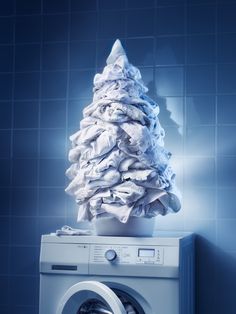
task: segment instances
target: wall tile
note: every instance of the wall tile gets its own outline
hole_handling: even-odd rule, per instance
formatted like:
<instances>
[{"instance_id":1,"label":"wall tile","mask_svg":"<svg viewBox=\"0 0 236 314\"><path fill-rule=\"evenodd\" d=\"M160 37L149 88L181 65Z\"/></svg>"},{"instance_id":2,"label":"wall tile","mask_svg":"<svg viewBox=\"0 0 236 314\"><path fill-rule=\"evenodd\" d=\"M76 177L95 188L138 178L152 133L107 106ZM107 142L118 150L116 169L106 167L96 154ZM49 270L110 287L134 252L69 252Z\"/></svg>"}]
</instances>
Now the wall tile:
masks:
<instances>
[{"instance_id":1,"label":"wall tile","mask_svg":"<svg viewBox=\"0 0 236 314\"><path fill-rule=\"evenodd\" d=\"M184 192L184 206L186 213L187 220L188 219L204 219L202 220L209 219L215 219L216 213L216 190L217 189L213 188L203 187L205 188L200 188L190 189L186 188Z\"/></svg>"},{"instance_id":2,"label":"wall tile","mask_svg":"<svg viewBox=\"0 0 236 314\"><path fill-rule=\"evenodd\" d=\"M217 163L218 169L217 179L219 187L235 187L236 185L236 168L235 170L236 157L230 157L226 156L228 157L218 157Z\"/></svg>"},{"instance_id":3,"label":"wall tile","mask_svg":"<svg viewBox=\"0 0 236 314\"><path fill-rule=\"evenodd\" d=\"M10 184L10 160L6 159L0 159L0 167L1 171L0 182L0 186L4 187L8 187Z\"/></svg>"},{"instance_id":4,"label":"wall tile","mask_svg":"<svg viewBox=\"0 0 236 314\"><path fill-rule=\"evenodd\" d=\"M24 188L19 187L21 188L12 188L12 195L11 214L15 216L35 216L37 215L38 201L38 193L37 188L32 188L30 187Z\"/></svg>"},{"instance_id":5,"label":"wall tile","mask_svg":"<svg viewBox=\"0 0 236 314\"><path fill-rule=\"evenodd\" d=\"M65 216L65 203L66 197L65 193L64 188L40 188L39 193L39 215L42 216L53 216L51 217L60 216Z\"/></svg>"},{"instance_id":6,"label":"wall tile","mask_svg":"<svg viewBox=\"0 0 236 314\"><path fill-rule=\"evenodd\" d=\"M195 36L191 36L187 37L187 63L192 64L210 63L214 63L215 61L215 35L197 35Z\"/></svg>"},{"instance_id":7,"label":"wall tile","mask_svg":"<svg viewBox=\"0 0 236 314\"><path fill-rule=\"evenodd\" d=\"M92 11L96 10L97 6L97 0L89 0L91 1L83 0L78 1L76 0L71 0L71 10L72 12L79 11Z\"/></svg>"},{"instance_id":8,"label":"wall tile","mask_svg":"<svg viewBox=\"0 0 236 314\"><path fill-rule=\"evenodd\" d=\"M0 201L1 207L0 216L6 216L10 214L10 203L11 197L10 188L0 188Z\"/></svg>"},{"instance_id":9,"label":"wall tile","mask_svg":"<svg viewBox=\"0 0 236 314\"><path fill-rule=\"evenodd\" d=\"M77 69L95 68L96 49L96 45L95 41L82 41L78 42L74 42L70 43L70 69L74 70Z\"/></svg>"},{"instance_id":10,"label":"wall tile","mask_svg":"<svg viewBox=\"0 0 236 314\"><path fill-rule=\"evenodd\" d=\"M13 133L13 158L17 159L20 158L24 159L31 158L29 159L37 158L39 153L38 150L38 131L34 130L15 130Z\"/></svg>"},{"instance_id":11,"label":"wall tile","mask_svg":"<svg viewBox=\"0 0 236 314\"><path fill-rule=\"evenodd\" d=\"M96 38L97 30L97 17L96 13L91 11L92 12L85 12L87 13L82 12L76 13L72 13L71 18L71 30L70 35L71 35L70 39L73 40L85 40L94 39Z\"/></svg>"},{"instance_id":12,"label":"wall tile","mask_svg":"<svg viewBox=\"0 0 236 314\"><path fill-rule=\"evenodd\" d=\"M218 190L217 197L217 218L220 219L236 219L236 215L235 206L234 202L232 202L232 197L233 199L236 192L236 188L232 187L233 188L221 188Z\"/></svg>"},{"instance_id":13,"label":"wall tile","mask_svg":"<svg viewBox=\"0 0 236 314\"><path fill-rule=\"evenodd\" d=\"M10 314L10 311L9 306L1 306L0 304L0 310L2 314Z\"/></svg>"},{"instance_id":14,"label":"wall tile","mask_svg":"<svg viewBox=\"0 0 236 314\"><path fill-rule=\"evenodd\" d=\"M37 262L35 258L38 254L38 248L32 247L13 247L15 246L11 247L10 256L10 270L12 275L35 275L37 272Z\"/></svg>"},{"instance_id":15,"label":"wall tile","mask_svg":"<svg viewBox=\"0 0 236 314\"><path fill-rule=\"evenodd\" d=\"M236 87L236 64L219 64L218 67L218 80L217 85L218 83L218 89L219 93L235 93Z\"/></svg>"},{"instance_id":16,"label":"wall tile","mask_svg":"<svg viewBox=\"0 0 236 314\"><path fill-rule=\"evenodd\" d=\"M219 126L218 128L217 145L218 151L217 151L219 155L232 155L236 156L236 144L234 139L235 139L236 126Z\"/></svg>"},{"instance_id":17,"label":"wall tile","mask_svg":"<svg viewBox=\"0 0 236 314\"><path fill-rule=\"evenodd\" d=\"M190 158L185 158L184 163L184 180L186 187L192 187L190 188L201 187L214 187L215 183L215 160L214 158L206 157L188 157Z\"/></svg>"},{"instance_id":18,"label":"wall tile","mask_svg":"<svg viewBox=\"0 0 236 314\"><path fill-rule=\"evenodd\" d=\"M63 14L57 15L47 15L43 16L43 32L42 37L43 35L43 41L48 41L52 42L57 41L67 41L68 39L69 20L68 15Z\"/></svg>"},{"instance_id":19,"label":"wall tile","mask_svg":"<svg viewBox=\"0 0 236 314\"><path fill-rule=\"evenodd\" d=\"M216 7L213 5L200 5L198 6L189 6L187 12L187 30L188 34L207 33L213 33L215 32L216 20Z\"/></svg>"},{"instance_id":20,"label":"wall tile","mask_svg":"<svg viewBox=\"0 0 236 314\"><path fill-rule=\"evenodd\" d=\"M63 100L50 100L48 101L41 101L40 108L40 127L43 128L65 128L66 124L66 102Z\"/></svg>"},{"instance_id":21,"label":"wall tile","mask_svg":"<svg viewBox=\"0 0 236 314\"><path fill-rule=\"evenodd\" d=\"M9 44L13 43L14 26L13 19L12 17L0 17L0 43L3 44Z\"/></svg>"},{"instance_id":22,"label":"wall tile","mask_svg":"<svg viewBox=\"0 0 236 314\"><path fill-rule=\"evenodd\" d=\"M184 34L185 32L185 26L186 20L185 11L184 7L180 6L175 6L177 7L160 7L157 9L156 16L156 35Z\"/></svg>"},{"instance_id":23,"label":"wall tile","mask_svg":"<svg viewBox=\"0 0 236 314\"><path fill-rule=\"evenodd\" d=\"M0 3L0 8L1 16L6 16L14 14L14 8L15 0L10 0L6 2L4 1Z\"/></svg>"},{"instance_id":24,"label":"wall tile","mask_svg":"<svg viewBox=\"0 0 236 314\"><path fill-rule=\"evenodd\" d=\"M157 6L162 6L177 5L183 5L185 4L185 0L157 0Z\"/></svg>"},{"instance_id":25,"label":"wall tile","mask_svg":"<svg viewBox=\"0 0 236 314\"><path fill-rule=\"evenodd\" d=\"M229 62L235 63L236 47L236 34L232 33L228 34L227 33L225 34L219 34L218 39L218 45L217 49L218 57L218 62L221 63L231 63Z\"/></svg>"},{"instance_id":26,"label":"wall tile","mask_svg":"<svg viewBox=\"0 0 236 314\"><path fill-rule=\"evenodd\" d=\"M8 303L8 295L9 285L9 281L8 277L4 276L0 276L0 287L1 291L0 302L1 305L7 305Z\"/></svg>"},{"instance_id":27,"label":"wall tile","mask_svg":"<svg viewBox=\"0 0 236 314\"><path fill-rule=\"evenodd\" d=\"M9 270L9 246L1 246L1 252L3 253L1 253L4 258L1 258L0 263L0 269L1 269L0 273L4 275L5 275L5 279L7 274L8 276ZM8 288L6 285L5 287L6 293L8 289ZM2 303L1 301L0 303Z\"/></svg>"},{"instance_id":28,"label":"wall tile","mask_svg":"<svg viewBox=\"0 0 236 314\"><path fill-rule=\"evenodd\" d=\"M36 245L36 234L37 220L36 218L28 217L12 217L11 220L11 243L12 245L21 246L25 246Z\"/></svg>"},{"instance_id":29,"label":"wall tile","mask_svg":"<svg viewBox=\"0 0 236 314\"><path fill-rule=\"evenodd\" d=\"M236 105L235 107L236 101L236 95L220 95L219 97L218 95L217 114L217 119L218 123L227 124L234 124L236 120Z\"/></svg>"},{"instance_id":30,"label":"wall tile","mask_svg":"<svg viewBox=\"0 0 236 314\"><path fill-rule=\"evenodd\" d=\"M139 39L127 39L126 44L126 49L129 60L131 60L132 64L136 66L153 66L154 64L154 53L153 55L154 47L154 40L150 38L141 38Z\"/></svg>"},{"instance_id":31,"label":"wall tile","mask_svg":"<svg viewBox=\"0 0 236 314\"><path fill-rule=\"evenodd\" d=\"M36 42L40 42L41 38L41 16L26 16L22 17L18 17L16 18L15 31L15 39L16 43Z\"/></svg>"},{"instance_id":32,"label":"wall tile","mask_svg":"<svg viewBox=\"0 0 236 314\"><path fill-rule=\"evenodd\" d=\"M159 118L161 124L164 129L168 126L174 127L177 128L177 131L182 137L183 133L182 127L184 122L183 102L183 98L181 97L165 97L157 99L157 103L158 103L160 109Z\"/></svg>"},{"instance_id":33,"label":"wall tile","mask_svg":"<svg viewBox=\"0 0 236 314\"><path fill-rule=\"evenodd\" d=\"M59 71L57 72L43 72L42 75L42 84L41 97L44 98L64 98L66 97L67 87L67 72L63 71Z\"/></svg>"},{"instance_id":34,"label":"wall tile","mask_svg":"<svg viewBox=\"0 0 236 314\"><path fill-rule=\"evenodd\" d=\"M184 64L185 60L185 38L182 36L174 37L176 36L170 37L160 37L156 38L156 65L173 65Z\"/></svg>"},{"instance_id":35,"label":"wall tile","mask_svg":"<svg viewBox=\"0 0 236 314\"><path fill-rule=\"evenodd\" d=\"M148 8L154 8L155 6L155 1L153 0L149 0L145 1L141 0L128 0L127 3L127 7L131 9L136 8L143 8L141 9Z\"/></svg>"},{"instance_id":36,"label":"wall tile","mask_svg":"<svg viewBox=\"0 0 236 314\"><path fill-rule=\"evenodd\" d=\"M188 66L186 70L186 91L188 95L191 94L213 94L215 91L215 67L212 65L197 65L199 66L193 65L195 66Z\"/></svg>"},{"instance_id":37,"label":"wall tile","mask_svg":"<svg viewBox=\"0 0 236 314\"><path fill-rule=\"evenodd\" d=\"M0 100L10 100L12 95L12 83L13 79L12 74L1 74L0 72L0 83L1 87L0 92Z\"/></svg>"},{"instance_id":38,"label":"wall tile","mask_svg":"<svg viewBox=\"0 0 236 314\"><path fill-rule=\"evenodd\" d=\"M22 187L25 186L29 187L36 186L37 184L37 180L38 176L37 171L38 163L37 159L16 159L13 162L12 186L20 186Z\"/></svg>"},{"instance_id":39,"label":"wall tile","mask_svg":"<svg viewBox=\"0 0 236 314\"><path fill-rule=\"evenodd\" d=\"M101 11L98 16L99 20L98 25L98 38L113 38L115 39L120 37L124 37L125 33L125 11Z\"/></svg>"},{"instance_id":40,"label":"wall tile","mask_svg":"<svg viewBox=\"0 0 236 314\"><path fill-rule=\"evenodd\" d=\"M92 87L94 75L94 71L88 70L84 71L76 71L70 72L69 92L69 97L72 98L92 98Z\"/></svg>"},{"instance_id":41,"label":"wall tile","mask_svg":"<svg viewBox=\"0 0 236 314\"><path fill-rule=\"evenodd\" d=\"M154 35L154 10L152 9L145 9L141 10L128 10L127 13L127 37L132 37L139 36L137 37L146 36L150 36Z\"/></svg>"},{"instance_id":42,"label":"wall tile","mask_svg":"<svg viewBox=\"0 0 236 314\"><path fill-rule=\"evenodd\" d=\"M41 0L35 0L31 2L32 1L22 0L16 0L15 7L16 5L16 14L18 15L35 14L40 14L41 12Z\"/></svg>"},{"instance_id":43,"label":"wall tile","mask_svg":"<svg viewBox=\"0 0 236 314\"><path fill-rule=\"evenodd\" d=\"M173 215L171 214L167 216L159 216L157 220L156 221L155 229L157 230L156 235L157 237L159 231L175 232L175 231L177 232L184 229L184 223L180 212L178 213Z\"/></svg>"},{"instance_id":44,"label":"wall tile","mask_svg":"<svg viewBox=\"0 0 236 314\"><path fill-rule=\"evenodd\" d=\"M19 73L15 74L15 84L14 99L21 100L25 100L34 99L39 97L39 86L40 76L39 72L33 72L29 73Z\"/></svg>"},{"instance_id":45,"label":"wall tile","mask_svg":"<svg viewBox=\"0 0 236 314\"><path fill-rule=\"evenodd\" d=\"M20 129L25 128L23 129L32 128L38 128L39 124L39 102L37 101L15 101L14 104L14 116L13 120L14 128ZM27 115L25 114L27 111ZM30 115L30 119L28 118Z\"/></svg>"},{"instance_id":46,"label":"wall tile","mask_svg":"<svg viewBox=\"0 0 236 314\"><path fill-rule=\"evenodd\" d=\"M11 72L13 69L13 46L11 45L7 45L5 46L1 46L0 53L0 72Z\"/></svg>"},{"instance_id":47,"label":"wall tile","mask_svg":"<svg viewBox=\"0 0 236 314\"><path fill-rule=\"evenodd\" d=\"M9 235L10 225L10 221L9 217L0 217L0 221L2 228L1 226L0 233L0 245L8 245L9 243Z\"/></svg>"},{"instance_id":48,"label":"wall tile","mask_svg":"<svg viewBox=\"0 0 236 314\"><path fill-rule=\"evenodd\" d=\"M46 187L51 186L58 187L64 187L65 185L65 176L64 174L66 169L65 164L65 160L63 159L41 159L40 162L39 184L40 186L44 186Z\"/></svg>"},{"instance_id":49,"label":"wall tile","mask_svg":"<svg viewBox=\"0 0 236 314\"><path fill-rule=\"evenodd\" d=\"M12 120L12 106L11 102L0 102L0 128L3 129L7 129L11 128Z\"/></svg>"},{"instance_id":50,"label":"wall tile","mask_svg":"<svg viewBox=\"0 0 236 314\"><path fill-rule=\"evenodd\" d=\"M189 126L200 125L204 125L215 124L216 122L216 97L214 96L210 96L206 95L208 96L196 96L186 97L186 124Z\"/></svg>"},{"instance_id":51,"label":"wall tile","mask_svg":"<svg viewBox=\"0 0 236 314\"><path fill-rule=\"evenodd\" d=\"M214 156L215 154L215 127L209 126L202 126L196 127L198 126L194 127L188 127L186 131L186 144L185 151L186 155L197 156Z\"/></svg>"},{"instance_id":52,"label":"wall tile","mask_svg":"<svg viewBox=\"0 0 236 314\"><path fill-rule=\"evenodd\" d=\"M10 279L10 294L14 300L14 305L24 305L26 306L35 304L36 300L38 296L36 294L36 280L34 277L26 276L12 276ZM24 282L24 285L22 285L22 282Z\"/></svg>"},{"instance_id":53,"label":"wall tile","mask_svg":"<svg viewBox=\"0 0 236 314\"><path fill-rule=\"evenodd\" d=\"M1 148L0 153L0 158L6 159L10 158L11 154L11 132L9 131L0 131L0 144Z\"/></svg>"},{"instance_id":54,"label":"wall tile","mask_svg":"<svg viewBox=\"0 0 236 314\"><path fill-rule=\"evenodd\" d=\"M15 46L15 71L19 72L22 71L39 71L40 67L40 45L38 44L33 44L21 45L22 44Z\"/></svg>"},{"instance_id":55,"label":"wall tile","mask_svg":"<svg viewBox=\"0 0 236 314\"><path fill-rule=\"evenodd\" d=\"M56 2L52 0L44 0L42 1L43 5L43 12L46 13L60 13L67 12L69 8L69 2L66 0L57 0Z\"/></svg>"},{"instance_id":56,"label":"wall tile","mask_svg":"<svg viewBox=\"0 0 236 314\"><path fill-rule=\"evenodd\" d=\"M12 305L10 308L11 313L14 313L15 312L19 314L37 314L38 312L38 307L28 306L16 306Z\"/></svg>"},{"instance_id":57,"label":"wall tile","mask_svg":"<svg viewBox=\"0 0 236 314\"><path fill-rule=\"evenodd\" d=\"M184 85L183 79L184 81L183 74L183 68L181 67L159 67L157 68L156 69L156 91L159 96L182 96L183 94L183 83Z\"/></svg>"},{"instance_id":58,"label":"wall tile","mask_svg":"<svg viewBox=\"0 0 236 314\"><path fill-rule=\"evenodd\" d=\"M126 0L122 0L118 1L114 0L98 0L98 6L99 10L118 10L125 9L126 5Z\"/></svg>"},{"instance_id":59,"label":"wall tile","mask_svg":"<svg viewBox=\"0 0 236 314\"><path fill-rule=\"evenodd\" d=\"M224 5L225 3L223 4L218 6L218 31L221 32L235 32L236 30L235 12L236 8L236 4L234 3Z\"/></svg>"},{"instance_id":60,"label":"wall tile","mask_svg":"<svg viewBox=\"0 0 236 314\"><path fill-rule=\"evenodd\" d=\"M42 69L46 71L51 70L65 70L67 69L68 59L68 48L66 43L48 43L43 45L42 50Z\"/></svg>"},{"instance_id":61,"label":"wall tile","mask_svg":"<svg viewBox=\"0 0 236 314\"><path fill-rule=\"evenodd\" d=\"M57 129L42 129L40 132L40 158L44 159L51 158L64 158L66 157L65 146L65 141L66 137L65 130Z\"/></svg>"}]
</instances>

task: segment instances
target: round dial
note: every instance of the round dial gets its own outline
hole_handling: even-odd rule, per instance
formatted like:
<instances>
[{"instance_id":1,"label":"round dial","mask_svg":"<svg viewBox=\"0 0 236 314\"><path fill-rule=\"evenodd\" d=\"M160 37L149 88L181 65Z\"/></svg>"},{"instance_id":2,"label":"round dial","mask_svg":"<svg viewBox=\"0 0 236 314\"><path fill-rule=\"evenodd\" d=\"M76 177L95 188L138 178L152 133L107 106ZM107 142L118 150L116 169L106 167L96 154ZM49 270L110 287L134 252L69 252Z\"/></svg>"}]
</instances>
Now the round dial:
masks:
<instances>
[{"instance_id":1,"label":"round dial","mask_svg":"<svg viewBox=\"0 0 236 314\"><path fill-rule=\"evenodd\" d=\"M105 258L109 261L114 261L116 259L117 255L116 251L112 249L110 249L106 251L105 254Z\"/></svg>"}]
</instances>

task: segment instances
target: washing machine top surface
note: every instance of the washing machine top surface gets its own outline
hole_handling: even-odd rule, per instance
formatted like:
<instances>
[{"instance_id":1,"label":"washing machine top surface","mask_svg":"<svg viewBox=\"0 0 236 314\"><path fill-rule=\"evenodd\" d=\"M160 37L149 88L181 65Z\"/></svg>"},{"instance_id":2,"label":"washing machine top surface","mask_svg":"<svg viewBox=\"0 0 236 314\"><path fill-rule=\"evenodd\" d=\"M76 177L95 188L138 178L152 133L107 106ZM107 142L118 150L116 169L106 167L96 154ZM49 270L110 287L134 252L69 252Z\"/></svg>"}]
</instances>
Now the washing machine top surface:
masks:
<instances>
[{"instance_id":1,"label":"washing machine top surface","mask_svg":"<svg viewBox=\"0 0 236 314\"><path fill-rule=\"evenodd\" d=\"M193 233L183 232L158 232L152 237L122 237L100 236L91 235L81 236L76 236L62 235L58 236L54 233L43 235L42 234L41 243L73 243L77 244L81 243L94 244L106 244L110 243L114 244L135 245L161 245L180 246L181 241L189 239L193 237Z\"/></svg>"}]
</instances>

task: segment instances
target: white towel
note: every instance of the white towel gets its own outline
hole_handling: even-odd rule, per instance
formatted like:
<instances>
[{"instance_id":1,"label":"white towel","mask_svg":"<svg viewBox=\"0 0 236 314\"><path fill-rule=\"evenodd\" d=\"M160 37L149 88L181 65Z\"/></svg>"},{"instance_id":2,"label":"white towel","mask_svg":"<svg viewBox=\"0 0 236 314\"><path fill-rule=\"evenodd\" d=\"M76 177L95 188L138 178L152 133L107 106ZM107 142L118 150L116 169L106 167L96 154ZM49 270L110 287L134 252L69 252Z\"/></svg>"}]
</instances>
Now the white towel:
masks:
<instances>
[{"instance_id":1,"label":"white towel","mask_svg":"<svg viewBox=\"0 0 236 314\"><path fill-rule=\"evenodd\" d=\"M92 234L91 230L85 229L76 229L66 225L64 226L60 229L56 230L55 234L58 236L65 235L73 236L76 235L88 235Z\"/></svg>"}]
</instances>

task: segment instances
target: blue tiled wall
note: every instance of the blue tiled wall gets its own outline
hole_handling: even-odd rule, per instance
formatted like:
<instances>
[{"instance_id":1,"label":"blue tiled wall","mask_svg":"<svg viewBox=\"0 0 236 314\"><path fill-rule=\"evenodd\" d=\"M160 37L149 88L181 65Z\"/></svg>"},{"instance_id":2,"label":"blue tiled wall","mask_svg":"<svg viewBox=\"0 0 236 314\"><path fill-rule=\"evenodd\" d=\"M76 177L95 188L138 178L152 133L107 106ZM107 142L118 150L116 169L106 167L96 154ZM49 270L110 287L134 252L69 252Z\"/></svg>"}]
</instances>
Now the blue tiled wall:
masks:
<instances>
[{"instance_id":1,"label":"blue tiled wall","mask_svg":"<svg viewBox=\"0 0 236 314\"><path fill-rule=\"evenodd\" d=\"M78 129L83 107L91 102L93 74L102 69L112 44L117 37L121 39L133 64L138 66L149 89L149 93L161 106L160 120L166 131L166 146L173 154L172 162L177 174L177 181L183 195L183 208L179 214L156 218L156 229L161 230L180 230L193 231L198 234L196 246L196 314L223 313L234 314L236 306L235 292L236 288L236 214L234 197L236 190L236 144L235 140L236 120L236 1L223 0L61 0L9 0L0 2L0 204L0 247L1 251L0 266L0 314L36 314L38 310L38 266L40 235L53 231L65 224L76 225L76 210L73 201L63 193L66 183L64 172L67 167L68 135Z\"/></svg>"}]
</instances>

